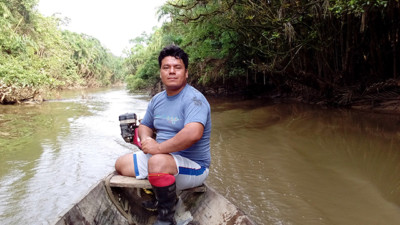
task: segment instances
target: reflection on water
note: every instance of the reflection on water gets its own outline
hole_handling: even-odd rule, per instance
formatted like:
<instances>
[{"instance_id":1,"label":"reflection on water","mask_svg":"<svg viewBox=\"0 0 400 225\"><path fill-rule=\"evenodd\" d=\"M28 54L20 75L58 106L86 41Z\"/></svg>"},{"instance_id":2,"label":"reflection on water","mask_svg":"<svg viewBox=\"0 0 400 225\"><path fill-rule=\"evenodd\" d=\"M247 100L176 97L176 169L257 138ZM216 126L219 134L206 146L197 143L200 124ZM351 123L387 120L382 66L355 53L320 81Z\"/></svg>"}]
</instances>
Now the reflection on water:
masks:
<instances>
[{"instance_id":1,"label":"reflection on water","mask_svg":"<svg viewBox=\"0 0 400 225\"><path fill-rule=\"evenodd\" d=\"M398 224L400 220L400 150L399 116L375 115L351 111L318 109L303 105L291 104L271 104L253 101L245 102L216 102L212 104L213 112L213 133L212 137L213 155L212 174L208 182L254 218L260 224Z\"/></svg>"},{"instance_id":2,"label":"reflection on water","mask_svg":"<svg viewBox=\"0 0 400 225\"><path fill-rule=\"evenodd\" d=\"M213 128L212 133L212 164L207 182L253 218L259 224L397 224L400 219L400 136L400 116L370 114L344 110L329 110L297 104L275 104L256 100L246 101L211 100ZM83 99L79 91L70 95L67 100L54 101L32 106L0 106L0 224L47 224L53 222L59 214L80 198L99 180L112 171L115 160L118 156L136 149L120 139L118 115L128 112L144 113L148 100L148 96L128 94L125 90L90 90Z\"/></svg>"}]
</instances>

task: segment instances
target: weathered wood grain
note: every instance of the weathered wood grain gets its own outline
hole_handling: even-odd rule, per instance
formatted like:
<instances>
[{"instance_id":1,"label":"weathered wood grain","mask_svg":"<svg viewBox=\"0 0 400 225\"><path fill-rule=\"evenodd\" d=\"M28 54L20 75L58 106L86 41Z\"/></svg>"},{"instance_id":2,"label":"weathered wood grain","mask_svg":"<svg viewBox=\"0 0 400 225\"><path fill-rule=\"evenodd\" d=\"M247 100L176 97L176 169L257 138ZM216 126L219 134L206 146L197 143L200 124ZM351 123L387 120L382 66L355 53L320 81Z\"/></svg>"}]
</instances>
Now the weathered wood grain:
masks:
<instances>
[{"instance_id":1,"label":"weathered wood grain","mask_svg":"<svg viewBox=\"0 0 400 225\"><path fill-rule=\"evenodd\" d=\"M141 180L137 179L133 177L130 177L118 175L114 175L110 180L110 186L113 187L118 187L137 188L143 188L150 189L152 188L151 185L147 179Z\"/></svg>"},{"instance_id":2,"label":"weathered wood grain","mask_svg":"<svg viewBox=\"0 0 400 225\"><path fill-rule=\"evenodd\" d=\"M59 225L81 224L90 225L98 224L99 225L122 225L129 224L146 225L154 223L158 212L150 211L142 206L142 202L151 200L155 196L145 191L143 188L152 188L147 180L137 180L131 177L126 177L112 174L98 184L80 201L60 216L58 221L54 224ZM215 224L226 225L254 225L255 223L244 213L224 197L205 184L196 188L182 191L179 196L180 200L177 206L175 217L178 222L187 224L186 222L191 221L190 224L201 225ZM107 194L107 190L112 192L110 196L113 200L112 202ZM122 213L116 208L123 209ZM107 188L105 184L112 186ZM124 214L128 219L124 218Z\"/></svg>"}]
</instances>

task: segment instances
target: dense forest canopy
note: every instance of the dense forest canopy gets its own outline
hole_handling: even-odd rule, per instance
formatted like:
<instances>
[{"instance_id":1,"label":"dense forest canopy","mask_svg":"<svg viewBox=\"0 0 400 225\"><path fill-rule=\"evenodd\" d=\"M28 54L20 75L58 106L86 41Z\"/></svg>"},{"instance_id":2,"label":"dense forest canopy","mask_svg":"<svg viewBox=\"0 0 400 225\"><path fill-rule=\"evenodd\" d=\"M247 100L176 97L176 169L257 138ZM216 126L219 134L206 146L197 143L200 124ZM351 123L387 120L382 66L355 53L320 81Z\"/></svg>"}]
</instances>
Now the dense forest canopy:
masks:
<instances>
[{"instance_id":1,"label":"dense forest canopy","mask_svg":"<svg viewBox=\"0 0 400 225\"><path fill-rule=\"evenodd\" d=\"M313 1L297 0L177 0L167 2L160 10L160 15L169 18L170 22L166 23L150 37L143 37L135 40L137 44L130 54L130 73L129 82L132 89L142 87L146 84L152 86L159 80L156 64L156 53L163 46L173 43L181 46L189 53L191 61L190 72L191 83L205 92L218 94L238 92L252 95L273 91L275 95L290 95L309 102L320 102L336 105L347 105L363 99L370 101L382 99L399 99L399 48L400 10L398 0L317 0Z\"/></svg>"},{"instance_id":2,"label":"dense forest canopy","mask_svg":"<svg viewBox=\"0 0 400 225\"><path fill-rule=\"evenodd\" d=\"M400 7L399 0L227 0L169 0L159 10L159 16L166 19L162 27L154 30L152 34L144 34L131 40L131 47L123 59L115 57L94 38L84 35L58 29L59 19L52 17L43 17L35 10L36 0L0 0L0 24L2 31L0 35L0 67L1 103L12 101L16 89L21 88L36 94L42 88L61 88L79 86L102 86L125 80L129 90L151 89L157 91L161 89L157 57L160 50L165 46L171 44L179 45L187 51L190 57L189 75L191 84L208 94L220 95L224 94L269 95L288 97L295 97L303 101L344 106L364 101L378 103L383 99L399 100L400 54L399 38L400 20Z\"/></svg>"}]
</instances>

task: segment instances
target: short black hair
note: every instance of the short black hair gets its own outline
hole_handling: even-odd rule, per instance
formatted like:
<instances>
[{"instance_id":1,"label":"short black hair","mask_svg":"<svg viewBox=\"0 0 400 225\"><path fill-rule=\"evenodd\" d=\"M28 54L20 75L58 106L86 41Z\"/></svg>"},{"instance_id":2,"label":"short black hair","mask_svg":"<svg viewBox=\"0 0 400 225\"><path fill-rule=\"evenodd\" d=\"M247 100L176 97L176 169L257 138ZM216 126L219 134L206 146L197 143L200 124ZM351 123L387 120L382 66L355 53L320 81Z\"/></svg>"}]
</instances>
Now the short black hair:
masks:
<instances>
[{"instance_id":1,"label":"short black hair","mask_svg":"<svg viewBox=\"0 0 400 225\"><path fill-rule=\"evenodd\" d=\"M158 59L159 67L161 68L162 61L164 58L168 56L172 56L178 59L182 59L183 62L185 66L185 69L188 69L189 61L187 53L186 53L179 47L175 45L169 45L162 49L159 55Z\"/></svg>"}]
</instances>

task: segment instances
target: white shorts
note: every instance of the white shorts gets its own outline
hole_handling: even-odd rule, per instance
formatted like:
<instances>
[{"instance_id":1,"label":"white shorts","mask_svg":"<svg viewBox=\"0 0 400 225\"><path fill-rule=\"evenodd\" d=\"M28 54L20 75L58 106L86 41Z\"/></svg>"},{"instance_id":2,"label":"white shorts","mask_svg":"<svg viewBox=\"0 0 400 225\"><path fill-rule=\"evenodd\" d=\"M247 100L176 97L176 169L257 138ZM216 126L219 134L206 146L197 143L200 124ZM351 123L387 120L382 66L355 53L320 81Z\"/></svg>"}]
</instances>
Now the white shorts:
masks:
<instances>
[{"instance_id":1,"label":"white shorts","mask_svg":"<svg viewBox=\"0 0 400 225\"><path fill-rule=\"evenodd\" d=\"M178 173L174 175L176 179L176 184L177 190L182 190L194 187L200 186L204 182L208 175L209 169L201 166L197 163L187 158L177 155L171 154L175 160L177 167ZM143 153L142 151L138 151L133 154L133 159L136 179L146 179L148 175L148 161L152 155Z\"/></svg>"}]
</instances>

